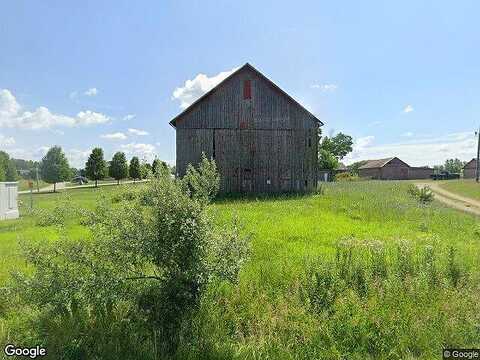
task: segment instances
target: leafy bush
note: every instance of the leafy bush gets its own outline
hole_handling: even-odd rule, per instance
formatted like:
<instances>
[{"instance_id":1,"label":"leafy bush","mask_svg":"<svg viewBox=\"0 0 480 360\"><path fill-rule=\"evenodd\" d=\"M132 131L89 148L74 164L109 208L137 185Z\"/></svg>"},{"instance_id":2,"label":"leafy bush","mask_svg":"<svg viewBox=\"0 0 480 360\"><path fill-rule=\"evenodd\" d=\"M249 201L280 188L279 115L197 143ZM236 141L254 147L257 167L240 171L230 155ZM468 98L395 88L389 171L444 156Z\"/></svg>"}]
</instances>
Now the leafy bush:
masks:
<instances>
[{"instance_id":1,"label":"leafy bush","mask_svg":"<svg viewBox=\"0 0 480 360\"><path fill-rule=\"evenodd\" d=\"M349 172L344 172L335 175L335 181L357 181L361 180L358 175L354 175Z\"/></svg>"},{"instance_id":2,"label":"leafy bush","mask_svg":"<svg viewBox=\"0 0 480 360\"><path fill-rule=\"evenodd\" d=\"M52 210L42 209L35 209L34 212L37 226L64 226L67 221L68 220L76 216L77 212L77 208L73 207L70 200L70 196L66 192L61 194L57 200Z\"/></svg>"},{"instance_id":3,"label":"leafy bush","mask_svg":"<svg viewBox=\"0 0 480 360\"><path fill-rule=\"evenodd\" d=\"M185 190L183 184L166 176L153 179L147 185L137 188L132 196L125 193L115 200L118 204L112 207L103 202L85 216L85 223L91 227L91 238L75 240L64 235L54 243L23 242L24 256L34 271L14 274L14 281L10 291L14 291L26 308L31 309L29 318L13 327L12 336L17 343L43 343L53 358L151 359L164 358L175 354L183 332L188 330L209 282L214 279L235 283L242 265L249 256L249 238L241 235L239 225L235 221L231 227L215 227L205 208L213 189L202 190L201 184L208 184L211 179L202 179L212 174L210 161L198 174L195 197L191 198L192 193ZM63 203L53 212L59 216L60 209L70 208Z\"/></svg>"},{"instance_id":4,"label":"leafy bush","mask_svg":"<svg viewBox=\"0 0 480 360\"><path fill-rule=\"evenodd\" d=\"M424 204L432 202L434 199L434 194L430 187L429 186L425 186L421 188L419 188L415 185L414 184L410 184L407 191L410 195L419 201L419 202Z\"/></svg>"},{"instance_id":5,"label":"leafy bush","mask_svg":"<svg viewBox=\"0 0 480 360\"><path fill-rule=\"evenodd\" d=\"M250 256L250 236L241 236L241 228L236 217L231 225L232 226L226 226L216 230L218 230L211 239L209 257L210 274L219 278L230 281L232 283L236 283L238 279L238 275L244 263Z\"/></svg>"},{"instance_id":6,"label":"leafy bush","mask_svg":"<svg viewBox=\"0 0 480 360\"><path fill-rule=\"evenodd\" d=\"M192 198L200 200L204 202L209 202L218 194L220 183L220 179L214 159L209 160L203 152L202 154L202 158L197 170L196 168L189 164L185 175L182 179L182 183L184 187L189 193Z\"/></svg>"}]
</instances>

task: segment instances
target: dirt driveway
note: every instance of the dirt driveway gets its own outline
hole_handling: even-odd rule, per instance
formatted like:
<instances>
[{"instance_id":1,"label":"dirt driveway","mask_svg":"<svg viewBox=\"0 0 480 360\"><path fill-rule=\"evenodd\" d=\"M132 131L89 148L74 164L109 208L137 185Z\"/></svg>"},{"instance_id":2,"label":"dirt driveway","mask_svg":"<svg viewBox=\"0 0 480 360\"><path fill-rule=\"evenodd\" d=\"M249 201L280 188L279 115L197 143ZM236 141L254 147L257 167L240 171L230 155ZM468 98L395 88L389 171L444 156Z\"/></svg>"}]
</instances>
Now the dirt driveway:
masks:
<instances>
[{"instance_id":1,"label":"dirt driveway","mask_svg":"<svg viewBox=\"0 0 480 360\"><path fill-rule=\"evenodd\" d=\"M424 183L418 182L414 184L420 188L427 186L431 188L435 195L435 199L436 199L451 207L480 216L480 201L469 198L453 193L442 188L436 183L432 182Z\"/></svg>"}]
</instances>

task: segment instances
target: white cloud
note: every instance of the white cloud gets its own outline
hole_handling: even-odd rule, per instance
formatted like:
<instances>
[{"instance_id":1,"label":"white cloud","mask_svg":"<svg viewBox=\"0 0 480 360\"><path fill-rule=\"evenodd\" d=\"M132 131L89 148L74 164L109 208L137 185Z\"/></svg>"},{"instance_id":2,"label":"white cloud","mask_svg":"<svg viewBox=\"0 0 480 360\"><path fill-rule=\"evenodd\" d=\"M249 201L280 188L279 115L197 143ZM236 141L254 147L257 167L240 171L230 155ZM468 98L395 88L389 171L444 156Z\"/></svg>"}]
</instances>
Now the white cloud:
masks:
<instances>
[{"instance_id":1,"label":"white cloud","mask_svg":"<svg viewBox=\"0 0 480 360\"><path fill-rule=\"evenodd\" d=\"M414 134L411 132L406 132L401 135L404 137L412 137Z\"/></svg>"},{"instance_id":2,"label":"white cloud","mask_svg":"<svg viewBox=\"0 0 480 360\"><path fill-rule=\"evenodd\" d=\"M12 137L8 137L1 134L0 135L0 146L5 147L11 146L15 144L15 139Z\"/></svg>"},{"instance_id":3,"label":"white cloud","mask_svg":"<svg viewBox=\"0 0 480 360\"><path fill-rule=\"evenodd\" d=\"M80 168L84 168L89 155L90 155L91 151L92 150L67 149L69 150L65 150L65 155L67 158L71 167Z\"/></svg>"},{"instance_id":4,"label":"white cloud","mask_svg":"<svg viewBox=\"0 0 480 360\"><path fill-rule=\"evenodd\" d=\"M374 144L374 140L373 136L360 138L355 141L354 147L354 151L345 158L345 163L350 163L361 160L385 158L393 156L397 156L412 166L417 166L441 164L448 158L458 158L462 160L469 160L475 156L476 152L476 140L473 132L460 132L437 136L432 136L418 137L404 142L385 144Z\"/></svg>"},{"instance_id":5,"label":"white cloud","mask_svg":"<svg viewBox=\"0 0 480 360\"><path fill-rule=\"evenodd\" d=\"M338 89L338 85L334 84L312 84L311 87L313 89L319 89L324 92L333 92Z\"/></svg>"},{"instance_id":6,"label":"white cloud","mask_svg":"<svg viewBox=\"0 0 480 360\"><path fill-rule=\"evenodd\" d=\"M127 137L124 133L120 132L116 132L114 133L104 134L99 137L110 140L123 140L127 139Z\"/></svg>"},{"instance_id":7,"label":"white cloud","mask_svg":"<svg viewBox=\"0 0 480 360\"><path fill-rule=\"evenodd\" d=\"M129 114L125 116L121 119L125 121L126 121L134 119L137 116L134 114Z\"/></svg>"},{"instance_id":8,"label":"white cloud","mask_svg":"<svg viewBox=\"0 0 480 360\"><path fill-rule=\"evenodd\" d=\"M183 109L187 108L190 105L196 100L204 94L210 90L239 68L234 68L228 71L221 72L216 75L209 77L207 75L200 73L193 79L186 80L184 86L176 88L173 93L172 99L180 101L180 107Z\"/></svg>"},{"instance_id":9,"label":"white cloud","mask_svg":"<svg viewBox=\"0 0 480 360\"><path fill-rule=\"evenodd\" d=\"M52 113L47 107L41 106L34 110L33 112L24 110L10 91L3 88L0 92L0 127L28 129L34 130L39 129L50 128L56 126L66 126L70 127L91 125L107 123L111 120L108 116L88 110L79 112L75 117L65 115Z\"/></svg>"},{"instance_id":10,"label":"white cloud","mask_svg":"<svg viewBox=\"0 0 480 360\"><path fill-rule=\"evenodd\" d=\"M138 129L130 128L129 127L128 132L138 136L144 136L150 134L147 131Z\"/></svg>"},{"instance_id":11,"label":"white cloud","mask_svg":"<svg viewBox=\"0 0 480 360\"><path fill-rule=\"evenodd\" d=\"M412 105L408 104L408 106L407 104L403 110L404 113L409 113L414 111L414 109Z\"/></svg>"},{"instance_id":12,"label":"white cloud","mask_svg":"<svg viewBox=\"0 0 480 360\"><path fill-rule=\"evenodd\" d=\"M40 161L45 155L52 146L48 146L44 145L39 147L26 149L24 148L17 148L9 149L8 152L11 157L29 160L35 160ZM74 149L67 149L63 148L66 157L69 162L70 166L78 168L83 168L86 162L91 151L91 149L83 150L72 148Z\"/></svg>"},{"instance_id":13,"label":"white cloud","mask_svg":"<svg viewBox=\"0 0 480 360\"><path fill-rule=\"evenodd\" d=\"M151 144L139 143L131 143L125 144L120 146L122 151L124 151L128 157L135 156L139 157L140 160L145 159L150 162L155 158L155 146Z\"/></svg>"},{"instance_id":14,"label":"white cloud","mask_svg":"<svg viewBox=\"0 0 480 360\"><path fill-rule=\"evenodd\" d=\"M351 157L351 159L355 159L362 156L364 149L368 147L375 140L374 136L366 136L364 137L356 138L352 147L352 152L345 157L345 161L348 161Z\"/></svg>"},{"instance_id":15,"label":"white cloud","mask_svg":"<svg viewBox=\"0 0 480 360\"><path fill-rule=\"evenodd\" d=\"M93 97L91 96L95 96L99 93L98 92L97 88L93 87L95 88L90 88L86 90L83 94L86 96Z\"/></svg>"}]
</instances>

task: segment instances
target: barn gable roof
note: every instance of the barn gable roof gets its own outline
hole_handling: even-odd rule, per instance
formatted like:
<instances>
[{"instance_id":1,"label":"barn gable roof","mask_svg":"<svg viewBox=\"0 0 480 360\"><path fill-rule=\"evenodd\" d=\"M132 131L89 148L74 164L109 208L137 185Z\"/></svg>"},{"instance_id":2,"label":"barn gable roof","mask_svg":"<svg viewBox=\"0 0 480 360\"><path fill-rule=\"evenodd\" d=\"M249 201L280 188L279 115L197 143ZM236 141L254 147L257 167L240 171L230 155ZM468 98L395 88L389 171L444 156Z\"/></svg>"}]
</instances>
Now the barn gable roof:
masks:
<instances>
[{"instance_id":1,"label":"barn gable roof","mask_svg":"<svg viewBox=\"0 0 480 360\"><path fill-rule=\"evenodd\" d=\"M475 168L476 166L476 158L473 158L473 159L466 163L463 168L465 169L468 168Z\"/></svg>"},{"instance_id":2,"label":"barn gable roof","mask_svg":"<svg viewBox=\"0 0 480 360\"><path fill-rule=\"evenodd\" d=\"M186 114L203 101L221 85L226 82L237 74L246 69L251 70L261 78L263 79L269 84L278 92L289 99L293 103L297 106L306 111L316 121L320 124L320 126L324 125L322 121L317 118L316 116L306 109L297 101L272 81L251 65L247 63L235 71L218 84L195 101L188 107L175 117L168 123L175 128L177 119L181 118L182 116Z\"/></svg>"},{"instance_id":3,"label":"barn gable roof","mask_svg":"<svg viewBox=\"0 0 480 360\"><path fill-rule=\"evenodd\" d=\"M374 160L367 160L367 162L362 166L358 169L364 169L379 168L383 167L389 163L393 160L396 159L400 161L406 165L407 167L411 167L397 157L391 157L389 158L380 159Z\"/></svg>"}]
</instances>

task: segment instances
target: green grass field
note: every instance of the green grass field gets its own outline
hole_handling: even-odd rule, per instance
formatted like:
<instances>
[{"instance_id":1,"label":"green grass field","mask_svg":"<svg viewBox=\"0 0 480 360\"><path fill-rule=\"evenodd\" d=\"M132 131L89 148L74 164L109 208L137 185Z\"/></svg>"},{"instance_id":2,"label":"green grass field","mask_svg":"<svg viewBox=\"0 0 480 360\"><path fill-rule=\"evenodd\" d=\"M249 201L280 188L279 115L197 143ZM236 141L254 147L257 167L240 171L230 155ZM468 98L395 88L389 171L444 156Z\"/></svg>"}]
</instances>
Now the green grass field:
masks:
<instances>
[{"instance_id":1,"label":"green grass field","mask_svg":"<svg viewBox=\"0 0 480 360\"><path fill-rule=\"evenodd\" d=\"M19 196L19 205L21 218L16 220L0 221L0 284L5 280L9 272L16 269L21 268L24 264L19 254L19 241L40 240L54 240L59 236L53 227L42 227L36 226L36 220L34 216L30 211L30 194L23 194ZM101 194L107 195L114 191L114 187L107 187L100 189L75 189L69 190L68 195L74 205L85 208L91 208L95 206L96 201ZM51 210L55 205L58 200L62 198L66 193L55 193L33 194L33 207L35 210L40 209ZM76 237L85 236L86 230L78 224L72 223L68 228L70 235Z\"/></svg>"},{"instance_id":2,"label":"green grass field","mask_svg":"<svg viewBox=\"0 0 480 360\"><path fill-rule=\"evenodd\" d=\"M480 201L480 184L476 183L474 179L461 179L463 180L458 180L444 181L439 185L446 190L450 191L454 193Z\"/></svg>"},{"instance_id":3,"label":"green grass field","mask_svg":"<svg viewBox=\"0 0 480 360\"><path fill-rule=\"evenodd\" d=\"M480 301L452 303L449 299L436 299L434 309L425 309L431 299L410 297L405 301L393 298L387 301L400 301L394 307L399 312L384 313L389 307L376 306L377 297L361 306L348 295L337 305L343 309L335 314L352 313L351 317L343 319L333 314L326 317L315 317L302 305L300 289L307 262L318 259L334 261L339 244L350 240L393 248L405 242L415 250L433 247L438 254L446 254L450 246L455 247L461 268L470 273L469 281L477 285L480 278L480 237L478 218L447 208L436 202L427 206L421 206L407 194L407 183L369 181L350 183L335 183L324 185L324 194L249 198L229 198L217 200L208 210L219 225L228 224L235 216L243 226L243 231L252 235L252 259L243 267L238 285L212 288L202 306L197 323L204 337L215 343L216 354L231 351L239 358L317 358L320 344L329 344L337 341L319 334L328 333L327 327L335 325L336 336L346 340L336 347L353 348L350 358L361 359L363 355L355 355L355 346L363 346L370 355L379 349L368 350L372 337L385 344L376 344L380 349L394 343L398 334L412 333L412 341L418 341L418 354L414 343L401 345L412 350L411 355L391 354L391 358L432 358L441 348L425 353L425 347L447 341L467 347L480 346L480 338L472 337L471 322L480 324ZM11 271L25 266L19 252L19 241L39 240L54 241L58 235L53 227L37 227L34 216L28 214L29 197L20 195L22 219L0 222L0 285L7 280ZM67 190L72 203L84 208L93 208L99 196L110 196L117 190L116 186L96 189ZM34 208L52 209L63 194L41 194L34 196ZM70 237L89 237L88 230L73 221L67 226ZM387 334L382 326L385 321L391 321L392 332ZM465 316L466 329L457 327ZM451 330L444 316L452 316ZM378 310L378 314L372 316L372 310ZM442 334L450 334L446 341Z\"/></svg>"}]
</instances>

